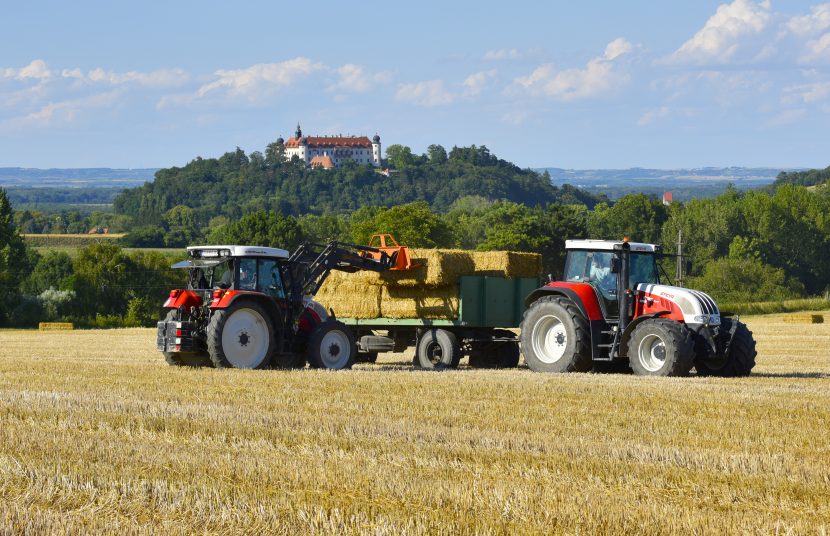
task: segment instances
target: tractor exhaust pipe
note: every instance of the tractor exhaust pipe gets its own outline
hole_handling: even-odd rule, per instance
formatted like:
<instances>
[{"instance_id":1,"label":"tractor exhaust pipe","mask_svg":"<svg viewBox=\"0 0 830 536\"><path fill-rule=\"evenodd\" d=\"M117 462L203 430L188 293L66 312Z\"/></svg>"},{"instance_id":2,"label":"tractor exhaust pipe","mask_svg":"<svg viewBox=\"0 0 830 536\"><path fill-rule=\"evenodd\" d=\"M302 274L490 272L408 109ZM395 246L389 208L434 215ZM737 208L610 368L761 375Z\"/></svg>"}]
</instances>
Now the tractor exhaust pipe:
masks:
<instances>
[{"instance_id":1,"label":"tractor exhaust pipe","mask_svg":"<svg viewBox=\"0 0 830 536\"><path fill-rule=\"evenodd\" d=\"M618 330L622 333L629 323L630 317L631 301L631 297L629 293L630 271L630 245L627 240L621 244L619 252L620 258L620 269L618 281L619 320Z\"/></svg>"}]
</instances>

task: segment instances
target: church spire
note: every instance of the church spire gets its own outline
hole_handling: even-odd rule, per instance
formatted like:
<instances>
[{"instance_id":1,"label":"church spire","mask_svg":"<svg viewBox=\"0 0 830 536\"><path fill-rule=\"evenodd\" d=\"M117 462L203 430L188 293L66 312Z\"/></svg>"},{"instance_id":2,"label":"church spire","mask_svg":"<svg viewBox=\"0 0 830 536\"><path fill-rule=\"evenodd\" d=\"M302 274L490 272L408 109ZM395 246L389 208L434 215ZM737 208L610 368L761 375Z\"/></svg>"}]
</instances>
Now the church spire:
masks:
<instances>
[{"instance_id":1,"label":"church spire","mask_svg":"<svg viewBox=\"0 0 830 536\"><path fill-rule=\"evenodd\" d=\"M297 128L295 134L295 138L299 140L302 136L302 131L299 123L298 121Z\"/></svg>"}]
</instances>

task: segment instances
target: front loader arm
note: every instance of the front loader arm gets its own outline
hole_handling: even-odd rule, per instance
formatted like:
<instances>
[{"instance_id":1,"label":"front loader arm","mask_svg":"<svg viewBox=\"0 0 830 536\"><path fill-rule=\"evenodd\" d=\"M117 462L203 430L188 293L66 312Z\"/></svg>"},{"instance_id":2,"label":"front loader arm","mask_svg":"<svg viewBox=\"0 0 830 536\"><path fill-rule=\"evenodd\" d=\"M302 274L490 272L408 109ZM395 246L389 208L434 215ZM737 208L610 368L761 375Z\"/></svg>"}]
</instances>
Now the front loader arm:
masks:
<instances>
[{"instance_id":1,"label":"front loader arm","mask_svg":"<svg viewBox=\"0 0 830 536\"><path fill-rule=\"evenodd\" d=\"M332 270L337 270L347 272L355 272L361 270L368 270L378 272L389 270L395 264L395 256L387 254L375 248L354 244L332 241L325 245L304 243L293 253L289 261L305 267L298 283L302 290L302 294L312 296L316 294ZM372 253L380 256L378 260L370 257L365 253Z\"/></svg>"}]
</instances>

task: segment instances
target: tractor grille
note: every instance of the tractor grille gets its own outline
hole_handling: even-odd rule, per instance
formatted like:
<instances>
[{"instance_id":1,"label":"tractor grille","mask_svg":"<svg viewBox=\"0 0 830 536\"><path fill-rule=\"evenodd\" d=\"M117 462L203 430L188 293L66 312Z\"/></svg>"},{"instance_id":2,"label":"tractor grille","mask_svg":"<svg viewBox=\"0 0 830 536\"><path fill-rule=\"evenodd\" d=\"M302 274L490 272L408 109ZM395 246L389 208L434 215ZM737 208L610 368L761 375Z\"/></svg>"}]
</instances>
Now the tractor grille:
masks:
<instances>
[{"instance_id":1,"label":"tractor grille","mask_svg":"<svg viewBox=\"0 0 830 536\"><path fill-rule=\"evenodd\" d=\"M717 306L713 300L707 295L705 293L693 290L689 291L697 298L701 305L704 314L713 314L718 315L720 314Z\"/></svg>"}]
</instances>

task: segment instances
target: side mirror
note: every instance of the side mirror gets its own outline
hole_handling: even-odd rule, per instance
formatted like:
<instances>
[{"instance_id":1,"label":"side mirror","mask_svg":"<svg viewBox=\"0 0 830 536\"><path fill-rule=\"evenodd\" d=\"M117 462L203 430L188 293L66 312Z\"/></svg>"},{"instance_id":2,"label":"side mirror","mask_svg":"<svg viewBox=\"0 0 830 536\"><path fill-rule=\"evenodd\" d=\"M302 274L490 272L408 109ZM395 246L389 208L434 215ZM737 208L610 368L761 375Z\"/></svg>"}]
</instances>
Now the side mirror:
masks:
<instances>
[{"instance_id":1,"label":"side mirror","mask_svg":"<svg viewBox=\"0 0 830 536\"><path fill-rule=\"evenodd\" d=\"M620 273L621 269L621 262L619 258L615 257L611 259L611 264L610 271L615 274Z\"/></svg>"}]
</instances>

